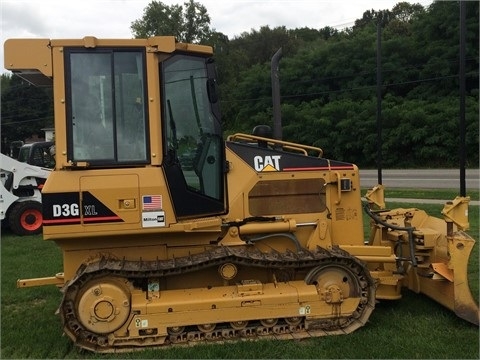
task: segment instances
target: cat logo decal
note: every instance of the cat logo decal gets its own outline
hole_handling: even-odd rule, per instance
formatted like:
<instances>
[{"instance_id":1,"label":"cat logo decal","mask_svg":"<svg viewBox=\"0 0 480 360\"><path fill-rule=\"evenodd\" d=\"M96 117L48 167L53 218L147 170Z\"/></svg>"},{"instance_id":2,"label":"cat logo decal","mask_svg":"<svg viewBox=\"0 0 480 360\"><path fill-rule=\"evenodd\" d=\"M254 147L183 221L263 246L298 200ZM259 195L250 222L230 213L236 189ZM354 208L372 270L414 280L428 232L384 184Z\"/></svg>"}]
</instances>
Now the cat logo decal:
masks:
<instances>
[{"instance_id":1,"label":"cat logo decal","mask_svg":"<svg viewBox=\"0 0 480 360\"><path fill-rule=\"evenodd\" d=\"M280 171L280 163L281 155L270 155L260 156L258 155L254 157L254 167L257 172L274 171Z\"/></svg>"}]
</instances>

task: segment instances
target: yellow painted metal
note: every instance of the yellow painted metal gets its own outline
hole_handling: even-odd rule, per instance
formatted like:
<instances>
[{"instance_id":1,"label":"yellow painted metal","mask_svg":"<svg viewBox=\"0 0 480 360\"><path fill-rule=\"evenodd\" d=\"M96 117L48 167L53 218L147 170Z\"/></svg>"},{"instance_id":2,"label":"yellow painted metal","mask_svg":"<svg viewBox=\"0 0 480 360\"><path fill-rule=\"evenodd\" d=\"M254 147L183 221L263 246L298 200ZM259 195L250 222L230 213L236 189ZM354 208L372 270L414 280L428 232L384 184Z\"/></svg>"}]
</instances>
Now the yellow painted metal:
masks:
<instances>
[{"instance_id":1,"label":"yellow painted metal","mask_svg":"<svg viewBox=\"0 0 480 360\"><path fill-rule=\"evenodd\" d=\"M368 264L383 264L384 266L388 264L395 264L396 260L396 257L391 247L381 246L361 246L341 245L340 248L346 251L350 254L363 261ZM397 276L390 272L388 277L392 283L396 287L399 280ZM387 276L385 272L383 272L383 282L385 285ZM372 271L373 279L377 279L374 274ZM376 268L373 265L372 269Z\"/></svg>"},{"instance_id":2,"label":"yellow painted metal","mask_svg":"<svg viewBox=\"0 0 480 360\"><path fill-rule=\"evenodd\" d=\"M247 234L257 234L277 232L294 232L296 229L296 224L294 219L290 219L270 224L261 224L263 223L257 224L246 224L239 227L240 236L242 234L246 235Z\"/></svg>"},{"instance_id":3,"label":"yellow painted metal","mask_svg":"<svg viewBox=\"0 0 480 360\"><path fill-rule=\"evenodd\" d=\"M445 263L442 263L441 268L449 270L447 274L440 279L418 277L420 291L453 311L460 317L468 321L477 325L479 324L480 315L478 306L471 293L468 282L468 261L475 242L469 235L460 231L447 238L449 258ZM453 279L448 279L448 275L453 275ZM440 267L437 263L434 268L440 269Z\"/></svg>"},{"instance_id":4,"label":"yellow painted metal","mask_svg":"<svg viewBox=\"0 0 480 360\"><path fill-rule=\"evenodd\" d=\"M130 293L126 285L117 280L113 279L108 282L99 283L95 282L84 285L82 293L79 297L78 308L78 319L86 329L99 334L107 334L118 330L125 322L129 318L131 309L130 297Z\"/></svg>"},{"instance_id":5,"label":"yellow painted metal","mask_svg":"<svg viewBox=\"0 0 480 360\"><path fill-rule=\"evenodd\" d=\"M370 273L376 283L376 299L383 300L398 300L402 297L401 293L402 283L404 277L401 275L393 273L393 268L390 270L381 270L383 271L371 270Z\"/></svg>"},{"instance_id":6,"label":"yellow painted metal","mask_svg":"<svg viewBox=\"0 0 480 360\"><path fill-rule=\"evenodd\" d=\"M5 68L12 71L33 84L47 85L49 83L43 79L43 76L52 78L53 72L52 54L49 39L7 39L4 44L4 54Z\"/></svg>"},{"instance_id":7,"label":"yellow painted metal","mask_svg":"<svg viewBox=\"0 0 480 360\"><path fill-rule=\"evenodd\" d=\"M134 334L143 328L158 328L160 335L167 334L167 327L181 327L196 324L203 324L207 319L212 322L242 322L251 320L280 318L287 317L305 317L309 319L325 319L331 317L334 305L325 303L314 285L307 285L303 280L286 283L270 284L252 283L251 291L245 292L241 285L221 287L174 290L160 292L160 297L151 301L146 305L135 306L137 299L142 305L145 301L143 296L133 297L132 310L136 313L129 326L129 333ZM345 298L341 305L341 312L337 316L347 316L357 309L359 298Z\"/></svg>"},{"instance_id":8,"label":"yellow painted metal","mask_svg":"<svg viewBox=\"0 0 480 360\"><path fill-rule=\"evenodd\" d=\"M384 246L364 246L355 245L357 246L349 245L342 245L339 247L346 251L352 255L358 257L363 256L385 258L391 259L389 258L395 257L393 253L392 248Z\"/></svg>"},{"instance_id":9,"label":"yellow painted metal","mask_svg":"<svg viewBox=\"0 0 480 360\"><path fill-rule=\"evenodd\" d=\"M428 215L425 211L412 208L406 209L399 209L381 212L381 216L390 223L416 229L412 232L414 245L414 254L412 254L407 232L403 230L392 230L386 233L384 227L378 226L374 229L373 244L385 244L385 239L393 245L397 243L397 248L402 250L403 257L408 259L415 255L416 266L410 261L402 261L405 271L405 276L402 281L405 286L418 293L423 293L453 311L460 317L474 324L479 324L479 310L478 305L472 297L468 282L468 263L475 241L471 236L457 229L452 220L447 221ZM464 201L453 201L455 211L461 208L459 218L463 219L465 212L463 208Z\"/></svg>"},{"instance_id":10,"label":"yellow painted metal","mask_svg":"<svg viewBox=\"0 0 480 360\"><path fill-rule=\"evenodd\" d=\"M448 268L448 265L444 263L432 263L431 266L435 273L440 275L442 278L446 279L451 282L455 281L454 280L454 275L452 270ZM433 277L435 278L433 279L439 279L437 278Z\"/></svg>"},{"instance_id":11,"label":"yellow painted metal","mask_svg":"<svg viewBox=\"0 0 480 360\"><path fill-rule=\"evenodd\" d=\"M444 216L446 222L453 222L460 229L465 231L469 229L468 214L468 205L471 197L457 197L452 201L446 203L442 211L442 215Z\"/></svg>"},{"instance_id":12,"label":"yellow painted metal","mask_svg":"<svg viewBox=\"0 0 480 360\"><path fill-rule=\"evenodd\" d=\"M49 285L63 286L64 284L64 275L63 273L59 273L54 276L50 277L35 278L25 279L21 279L17 280L17 288L31 287Z\"/></svg>"},{"instance_id":13,"label":"yellow painted metal","mask_svg":"<svg viewBox=\"0 0 480 360\"><path fill-rule=\"evenodd\" d=\"M366 199L371 206L375 206L378 209L385 209L386 205L385 204L385 196L384 191L385 189L383 185L379 184L368 190L365 196Z\"/></svg>"},{"instance_id":14,"label":"yellow painted metal","mask_svg":"<svg viewBox=\"0 0 480 360\"><path fill-rule=\"evenodd\" d=\"M253 135L240 133L236 133L227 137L228 141L245 140L253 142L260 141L258 140L265 141L269 145L273 147L279 146L290 150L296 152L306 155L308 154L308 151L312 151L316 153L319 157L323 157L323 151L321 148L295 143L270 138L268 139Z\"/></svg>"},{"instance_id":15,"label":"yellow painted metal","mask_svg":"<svg viewBox=\"0 0 480 360\"><path fill-rule=\"evenodd\" d=\"M225 263L219 267L219 273L223 279L228 280L232 280L236 275L238 271L238 269L236 265L231 263Z\"/></svg>"}]
</instances>

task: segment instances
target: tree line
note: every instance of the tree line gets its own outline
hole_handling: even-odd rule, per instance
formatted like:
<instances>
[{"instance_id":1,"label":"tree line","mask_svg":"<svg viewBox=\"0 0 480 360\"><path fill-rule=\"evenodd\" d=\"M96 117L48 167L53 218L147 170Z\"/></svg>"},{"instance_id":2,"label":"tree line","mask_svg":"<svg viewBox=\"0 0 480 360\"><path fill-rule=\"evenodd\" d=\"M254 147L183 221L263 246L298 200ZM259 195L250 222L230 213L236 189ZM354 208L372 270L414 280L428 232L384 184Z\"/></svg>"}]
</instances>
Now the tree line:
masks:
<instances>
[{"instance_id":1,"label":"tree line","mask_svg":"<svg viewBox=\"0 0 480 360\"><path fill-rule=\"evenodd\" d=\"M182 5L166 5L159 1L152 1L144 10L143 16L130 24L133 37L139 38L157 35L175 35L179 41L207 44L214 47L220 86L222 119L226 133L249 132L259 123L273 126L270 69L271 56L281 47L283 55L279 67L282 123L284 140L321 147L326 157L353 162L362 167L375 167L377 150L377 89L376 85L377 23L381 25L381 53L382 155L384 167L457 167L459 147L459 1L435 1L429 6L400 2L391 9L365 11L361 19L357 19L352 27L342 30L326 27L321 29L274 27L265 26L231 38L211 28L207 9L198 2L190 0ZM49 90L30 87L17 78L2 74L2 139L17 140L31 135L32 131L54 124ZM467 167L478 167L479 161L479 2L466 2L466 125Z\"/></svg>"}]
</instances>

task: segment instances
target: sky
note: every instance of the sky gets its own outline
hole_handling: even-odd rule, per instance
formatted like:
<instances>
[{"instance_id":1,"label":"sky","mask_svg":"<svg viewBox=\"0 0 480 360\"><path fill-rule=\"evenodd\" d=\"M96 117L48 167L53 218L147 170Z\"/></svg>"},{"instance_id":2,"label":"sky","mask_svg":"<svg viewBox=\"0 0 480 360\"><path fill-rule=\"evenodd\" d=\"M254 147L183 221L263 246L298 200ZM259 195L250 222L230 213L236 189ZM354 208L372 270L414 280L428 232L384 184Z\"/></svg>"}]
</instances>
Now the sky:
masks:
<instances>
[{"instance_id":1,"label":"sky","mask_svg":"<svg viewBox=\"0 0 480 360\"><path fill-rule=\"evenodd\" d=\"M3 43L7 38L48 38L52 39L69 38L82 38L86 36L94 36L98 38L132 38L131 23L142 18L145 9L152 0L0 0L1 29L0 68L2 73L7 72L4 68ZM243 0L195 0L206 7L211 20L210 27L225 34L231 39L253 29L257 30L266 25L273 29L278 26L284 26L288 29L307 27L317 29L328 26L339 29L353 26L355 20L361 18L365 10L378 10L391 9L399 0ZM187 0L161 0L165 5L182 4ZM428 7L432 0L409 1Z\"/></svg>"}]
</instances>

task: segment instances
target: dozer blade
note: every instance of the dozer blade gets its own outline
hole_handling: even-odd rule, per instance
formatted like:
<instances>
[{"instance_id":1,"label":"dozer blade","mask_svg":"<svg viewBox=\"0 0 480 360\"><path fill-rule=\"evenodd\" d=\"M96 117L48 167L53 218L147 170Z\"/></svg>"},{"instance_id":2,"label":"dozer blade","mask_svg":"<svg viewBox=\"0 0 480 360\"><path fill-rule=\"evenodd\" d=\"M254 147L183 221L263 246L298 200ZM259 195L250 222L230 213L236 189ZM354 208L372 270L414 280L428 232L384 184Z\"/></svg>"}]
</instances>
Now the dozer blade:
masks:
<instances>
[{"instance_id":1,"label":"dozer blade","mask_svg":"<svg viewBox=\"0 0 480 360\"><path fill-rule=\"evenodd\" d=\"M416 268L410 267L410 274L408 287L415 292L420 292L426 295L455 312L456 315L465 320L474 324L478 325L480 317L479 312L479 308L471 293L468 281L468 269L469 257L476 241L463 231L459 231L446 237L448 258L443 256L441 247L435 249L431 263L428 269Z\"/></svg>"},{"instance_id":2,"label":"dozer blade","mask_svg":"<svg viewBox=\"0 0 480 360\"><path fill-rule=\"evenodd\" d=\"M476 241L464 231L469 229L468 214L468 207L469 197L458 197L454 200L446 203L442 211L443 219L428 215L425 211L413 208L403 209L383 210L383 188L379 186L367 193L366 197L369 204L365 209L381 231L373 232L370 242L375 243L377 234L383 233L382 241L388 239L396 243L396 252L401 241L402 245L399 256L405 260L400 271L405 274L403 285L417 293L423 293L452 311L461 318L471 323L479 325L480 314L478 305L471 293L468 280L468 266L470 257ZM374 213L369 209L376 206L381 212Z\"/></svg>"}]
</instances>

